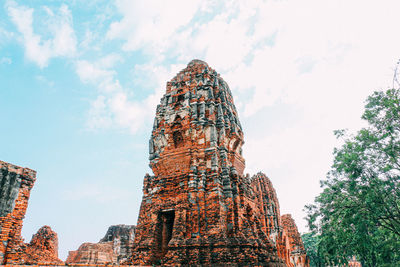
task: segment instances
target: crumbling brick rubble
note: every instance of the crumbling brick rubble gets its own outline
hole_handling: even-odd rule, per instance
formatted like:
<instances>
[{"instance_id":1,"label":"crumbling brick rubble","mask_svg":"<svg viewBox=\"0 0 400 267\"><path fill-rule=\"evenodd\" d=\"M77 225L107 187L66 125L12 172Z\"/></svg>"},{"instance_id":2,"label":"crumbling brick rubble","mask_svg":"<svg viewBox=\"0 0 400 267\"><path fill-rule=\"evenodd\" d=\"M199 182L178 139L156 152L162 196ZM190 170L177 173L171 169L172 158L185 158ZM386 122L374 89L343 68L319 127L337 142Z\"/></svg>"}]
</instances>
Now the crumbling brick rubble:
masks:
<instances>
[{"instance_id":1,"label":"crumbling brick rubble","mask_svg":"<svg viewBox=\"0 0 400 267\"><path fill-rule=\"evenodd\" d=\"M42 227L32 238L32 240L29 244L25 244L21 234L22 226L29 200L31 190L36 180L36 171L32 170L28 168L24 168L0 161L0 264L16 265L21 264L44 264L51 265L64 263L58 259L58 243L57 234L52 231L50 227L46 226Z\"/></svg>"},{"instance_id":2,"label":"crumbling brick rubble","mask_svg":"<svg viewBox=\"0 0 400 267\"><path fill-rule=\"evenodd\" d=\"M97 243L84 243L75 251L70 251L65 264L76 265L76 264L83 265L118 265L126 261L132 254L133 242L135 235L135 226L131 225L124 225L114 225L109 227L105 236Z\"/></svg>"},{"instance_id":3,"label":"crumbling brick rubble","mask_svg":"<svg viewBox=\"0 0 400 267\"><path fill-rule=\"evenodd\" d=\"M43 265L63 265L64 263L58 257L58 238L56 233L48 226L42 226L38 231L32 238L29 244L24 244L24 252L21 256L20 263L32 265L38 264Z\"/></svg>"}]
</instances>

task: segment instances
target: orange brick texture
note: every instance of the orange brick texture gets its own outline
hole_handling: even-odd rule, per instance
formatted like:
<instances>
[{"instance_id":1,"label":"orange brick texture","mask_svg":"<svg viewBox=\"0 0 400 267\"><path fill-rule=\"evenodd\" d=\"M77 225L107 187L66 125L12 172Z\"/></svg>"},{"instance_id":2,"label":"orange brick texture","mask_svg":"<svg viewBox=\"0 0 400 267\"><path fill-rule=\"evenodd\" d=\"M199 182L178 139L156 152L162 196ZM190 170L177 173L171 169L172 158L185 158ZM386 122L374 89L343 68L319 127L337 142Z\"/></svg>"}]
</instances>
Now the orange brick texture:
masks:
<instances>
[{"instance_id":1,"label":"orange brick texture","mask_svg":"<svg viewBox=\"0 0 400 267\"><path fill-rule=\"evenodd\" d=\"M0 264L18 264L21 257L23 241L21 234L23 219L25 215L31 190L36 180L36 172L33 170L16 166L2 161L0 161L0 181L1 185L0 190L0 254Z\"/></svg>"},{"instance_id":2,"label":"orange brick texture","mask_svg":"<svg viewBox=\"0 0 400 267\"><path fill-rule=\"evenodd\" d=\"M43 265L63 265L63 261L58 258L58 238L56 233L48 226L42 226L38 231L32 238L30 243L25 245L24 253L22 253L21 258L19 262L22 263L32 265L38 264Z\"/></svg>"},{"instance_id":3,"label":"orange brick texture","mask_svg":"<svg viewBox=\"0 0 400 267\"><path fill-rule=\"evenodd\" d=\"M22 226L28 204L30 193L36 179L36 171L26 168L24 168L0 161L0 265L37 264L62 264L63 262L57 258L58 250L58 245L57 234L52 231L47 225L43 227L33 236L32 240L29 244L25 244L21 236Z\"/></svg>"},{"instance_id":4,"label":"orange brick texture","mask_svg":"<svg viewBox=\"0 0 400 267\"><path fill-rule=\"evenodd\" d=\"M135 226L131 225L122 225L114 225L109 227L105 236L97 243L84 243L75 251L70 251L65 264L74 265L119 265L127 260L132 253L133 241L135 234Z\"/></svg>"},{"instance_id":5,"label":"orange brick texture","mask_svg":"<svg viewBox=\"0 0 400 267\"><path fill-rule=\"evenodd\" d=\"M279 244L280 249L279 250L282 258L285 258L285 261L288 267L303 266L309 266L309 260L306 253L302 240L294 220L293 219L290 214L286 214L281 217L282 226L283 230Z\"/></svg>"},{"instance_id":6,"label":"orange brick texture","mask_svg":"<svg viewBox=\"0 0 400 267\"><path fill-rule=\"evenodd\" d=\"M288 266L289 261L280 250L286 249L291 253L291 248L282 247L282 230L278 199L270 180L262 173L253 176L243 175L245 161L242 155L242 147L244 143L243 132L229 87L216 71L200 60L193 60L167 84L166 92L157 108L149 145L150 163L154 176L146 175L144 179L143 196L137 226L132 257L127 263L142 265L162 264L171 266L182 265L195 265Z\"/></svg>"}]
</instances>

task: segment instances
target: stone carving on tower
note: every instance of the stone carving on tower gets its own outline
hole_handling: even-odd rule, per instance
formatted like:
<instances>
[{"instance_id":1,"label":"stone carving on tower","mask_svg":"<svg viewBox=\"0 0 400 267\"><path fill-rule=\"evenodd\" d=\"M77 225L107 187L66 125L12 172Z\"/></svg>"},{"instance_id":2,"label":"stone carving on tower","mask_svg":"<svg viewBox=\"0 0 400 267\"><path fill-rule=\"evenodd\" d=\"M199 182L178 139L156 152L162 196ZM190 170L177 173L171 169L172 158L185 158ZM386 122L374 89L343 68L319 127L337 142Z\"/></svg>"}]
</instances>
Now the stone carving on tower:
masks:
<instances>
[{"instance_id":1,"label":"stone carving on tower","mask_svg":"<svg viewBox=\"0 0 400 267\"><path fill-rule=\"evenodd\" d=\"M205 61L193 60L167 84L166 92L157 108L151 137L149 142L150 166L154 175L146 175L144 179L143 196L137 226L131 263L142 265L148 264L183 265L226 265L231 264L285 266L284 258L280 258L277 249L281 236L279 205L275 192L270 181L264 174L260 173L252 177L243 175L245 161L242 155L242 147L244 143L243 132L228 84Z\"/></svg>"}]
</instances>

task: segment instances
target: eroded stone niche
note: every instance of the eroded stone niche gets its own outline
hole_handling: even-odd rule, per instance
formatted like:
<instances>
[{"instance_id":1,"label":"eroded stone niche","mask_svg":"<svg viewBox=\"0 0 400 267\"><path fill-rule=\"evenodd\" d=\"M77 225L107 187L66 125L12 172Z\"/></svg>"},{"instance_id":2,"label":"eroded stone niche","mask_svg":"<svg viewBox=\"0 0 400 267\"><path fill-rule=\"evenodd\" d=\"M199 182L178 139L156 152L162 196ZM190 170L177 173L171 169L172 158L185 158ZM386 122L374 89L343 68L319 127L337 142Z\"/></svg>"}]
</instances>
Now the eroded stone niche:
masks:
<instances>
[{"instance_id":1,"label":"eroded stone niche","mask_svg":"<svg viewBox=\"0 0 400 267\"><path fill-rule=\"evenodd\" d=\"M158 220L156 230L156 241L157 245L155 247L153 252L151 253L155 255L155 257L154 261L159 261L164 257L168 250L168 244L172 237L173 225L174 224L175 212L174 210L167 210L165 211L161 211L158 216Z\"/></svg>"}]
</instances>

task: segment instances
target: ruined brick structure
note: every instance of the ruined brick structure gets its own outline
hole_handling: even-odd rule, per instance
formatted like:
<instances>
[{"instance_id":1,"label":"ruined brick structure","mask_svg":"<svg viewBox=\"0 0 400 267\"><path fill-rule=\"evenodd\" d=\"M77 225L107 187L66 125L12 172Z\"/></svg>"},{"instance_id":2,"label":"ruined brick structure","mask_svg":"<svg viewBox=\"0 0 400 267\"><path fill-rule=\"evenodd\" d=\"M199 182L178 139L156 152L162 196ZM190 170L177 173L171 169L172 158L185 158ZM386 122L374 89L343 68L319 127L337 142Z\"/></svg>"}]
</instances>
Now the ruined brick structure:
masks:
<instances>
[{"instance_id":1,"label":"ruined brick structure","mask_svg":"<svg viewBox=\"0 0 400 267\"><path fill-rule=\"evenodd\" d=\"M62 264L63 262L58 259L58 243L57 234L51 230L51 228L47 226L42 227L33 237L29 244L25 244L21 234L22 226L28 204L30 193L36 179L36 171L26 168L24 168L0 161L0 265L5 264L34 264L49 265Z\"/></svg>"},{"instance_id":2,"label":"ruined brick structure","mask_svg":"<svg viewBox=\"0 0 400 267\"><path fill-rule=\"evenodd\" d=\"M74 251L69 251L69 253L65 263L69 265L78 265L78 264L83 266L88 265L100 265L111 264L116 261L116 256L113 252L113 246L112 242L98 243L90 243L86 242L79 246L78 250Z\"/></svg>"},{"instance_id":3,"label":"ruined brick structure","mask_svg":"<svg viewBox=\"0 0 400 267\"><path fill-rule=\"evenodd\" d=\"M42 226L38 231L32 238L29 244L23 244L23 252L19 261L21 263L32 265L38 264L43 265L63 265L63 261L58 258L58 238L56 233L48 226Z\"/></svg>"},{"instance_id":4,"label":"ruined brick structure","mask_svg":"<svg viewBox=\"0 0 400 267\"><path fill-rule=\"evenodd\" d=\"M282 236L281 238L283 246L282 245L280 251L284 253L283 256L288 267L303 266L309 266L309 261L307 257L305 249L302 241L301 236L293 219L290 214L286 214L281 216L282 232Z\"/></svg>"},{"instance_id":5,"label":"ruined brick structure","mask_svg":"<svg viewBox=\"0 0 400 267\"><path fill-rule=\"evenodd\" d=\"M116 225L110 227L99 243L84 243L75 251L70 251L66 263L72 265L117 265L121 264L178 266L182 265L231 266L297 266L308 267L308 260L297 227L289 214L281 217L277 195L268 177L261 172L253 176L244 175L245 161L242 155L244 136L230 89L225 81L203 61L194 60L167 84L166 92L157 108L149 145L150 163L154 176L146 175L144 179L143 196L137 226ZM25 214L30 193L36 178L36 172L0 161L0 264L20 264L63 265L62 261L58 259L58 235L47 226L41 228L29 244L25 244L21 237L22 220Z\"/></svg>"},{"instance_id":6,"label":"ruined brick structure","mask_svg":"<svg viewBox=\"0 0 400 267\"><path fill-rule=\"evenodd\" d=\"M109 227L105 236L97 243L84 243L75 251L70 251L66 263L72 265L80 264L81 265L99 265L112 264L117 265L125 262L132 254L133 242L135 234L135 226L131 225L114 225Z\"/></svg>"},{"instance_id":7,"label":"ruined brick structure","mask_svg":"<svg viewBox=\"0 0 400 267\"><path fill-rule=\"evenodd\" d=\"M25 215L31 190L36 179L36 172L30 169L17 166L1 161L0 162L0 264L8 264L19 263L19 259L22 258L21 244L23 244L23 240L21 234L23 219Z\"/></svg>"},{"instance_id":8,"label":"ruined brick structure","mask_svg":"<svg viewBox=\"0 0 400 267\"><path fill-rule=\"evenodd\" d=\"M242 155L243 133L230 89L225 81L203 61L193 60L167 84L166 92L157 108L152 132L149 144L150 163L154 176L146 175L144 179L143 196L138 220L132 260L132 264L199 265L247 265L286 266L288 262L282 251L287 249L291 254L291 249L283 247L281 222L278 199L270 181L264 174L260 173L252 177L243 175L245 161Z\"/></svg>"}]
</instances>

